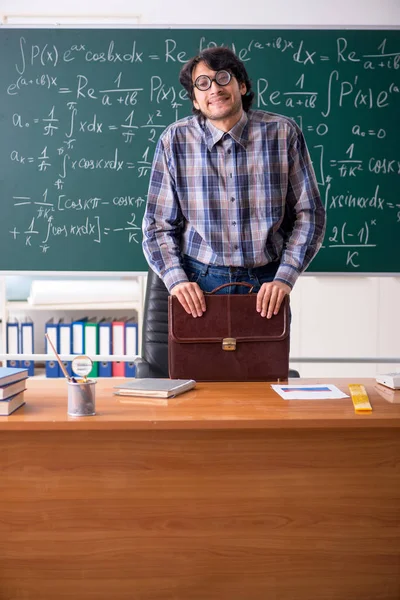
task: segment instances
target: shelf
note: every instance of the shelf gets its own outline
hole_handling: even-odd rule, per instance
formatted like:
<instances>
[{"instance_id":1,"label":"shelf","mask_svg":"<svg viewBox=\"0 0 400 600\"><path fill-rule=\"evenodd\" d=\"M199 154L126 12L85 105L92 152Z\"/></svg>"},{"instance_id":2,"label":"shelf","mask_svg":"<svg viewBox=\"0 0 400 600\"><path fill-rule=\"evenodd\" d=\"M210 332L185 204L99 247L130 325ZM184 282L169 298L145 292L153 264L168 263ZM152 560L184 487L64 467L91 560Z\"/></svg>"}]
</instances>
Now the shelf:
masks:
<instances>
[{"instance_id":1,"label":"shelf","mask_svg":"<svg viewBox=\"0 0 400 600\"><path fill-rule=\"evenodd\" d=\"M56 360L54 354L43 354L38 353L32 354L23 353L17 354L5 354L0 354L0 361L11 360L20 360L45 361L52 361ZM138 355L132 355L120 354L116 355L104 354L93 354L91 357L93 361L100 362L104 361L117 362L131 362L140 356ZM76 358L77 354L66 354L58 353L62 361L71 361Z\"/></svg>"},{"instance_id":2,"label":"shelf","mask_svg":"<svg viewBox=\"0 0 400 600\"><path fill-rule=\"evenodd\" d=\"M32 304L26 300L7 300L7 281L8 277L4 275L0 277L0 319L1 323L0 330L1 335L0 342L0 360L25 360L42 361L55 359L43 354L20 355L13 359L5 352L7 336L7 323L11 315L17 320L21 320L23 316L29 315L32 321L41 323L42 315L46 317L59 313L67 313L73 311L80 317L95 315L98 320L107 316L118 320L118 315L122 315L126 318L136 316L138 325L138 352L140 356L146 283L146 278L135 274L135 278L138 284L131 293L123 295L124 300L114 299L120 295L116 293L110 294L109 281L104 281L104 287L100 288L98 292L89 296L93 301L80 301L70 295L60 296L58 298L65 301L61 303L50 302L46 297L46 304ZM119 360L125 362L134 359L125 355L117 357L105 355L104 357L96 356L96 361L111 361ZM98 273L86 273L87 277L97 277ZM62 360L72 360L76 355L72 355ZM72 314L69 320L74 321ZM36 339L39 333L35 330Z\"/></svg>"},{"instance_id":3,"label":"shelf","mask_svg":"<svg viewBox=\"0 0 400 600\"><path fill-rule=\"evenodd\" d=\"M51 312L60 311L78 310L82 311L87 310L139 310L140 306L140 301L124 302L110 302L84 303L50 304L33 304L23 301L8 301L6 307L9 312L51 311Z\"/></svg>"}]
</instances>

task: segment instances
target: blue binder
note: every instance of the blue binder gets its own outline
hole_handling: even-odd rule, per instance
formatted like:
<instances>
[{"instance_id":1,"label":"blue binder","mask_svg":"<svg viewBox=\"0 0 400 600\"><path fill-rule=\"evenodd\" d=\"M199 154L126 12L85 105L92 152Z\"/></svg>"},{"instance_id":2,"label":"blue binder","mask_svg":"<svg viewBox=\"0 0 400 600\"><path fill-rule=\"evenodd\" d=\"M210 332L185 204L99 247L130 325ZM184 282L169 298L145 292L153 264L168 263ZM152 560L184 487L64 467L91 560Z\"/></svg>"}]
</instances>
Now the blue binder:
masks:
<instances>
[{"instance_id":1,"label":"blue binder","mask_svg":"<svg viewBox=\"0 0 400 600\"><path fill-rule=\"evenodd\" d=\"M134 356L138 354L138 325L136 319L128 319L125 323L125 351L126 355L130 356ZM136 367L132 359L131 361L125 363L125 377L136 377Z\"/></svg>"},{"instance_id":2,"label":"blue binder","mask_svg":"<svg viewBox=\"0 0 400 600\"><path fill-rule=\"evenodd\" d=\"M58 350L60 354L72 354L72 328L71 323L65 323L63 319L60 319L59 324L59 350ZM63 364L65 367L69 375L72 376L71 361L62 360ZM59 376L62 377L64 376L60 368L59 371Z\"/></svg>"},{"instance_id":3,"label":"blue binder","mask_svg":"<svg viewBox=\"0 0 400 600\"><path fill-rule=\"evenodd\" d=\"M59 327L57 323L56 324L52 318L45 325L45 331L49 336L58 353L59 349ZM55 357L53 361L53 359L46 361L45 366L45 371L46 377L51 378L55 378L59 377L59 373L60 369L57 361ZM46 354L53 355L54 353L50 345L45 338Z\"/></svg>"},{"instance_id":4,"label":"blue binder","mask_svg":"<svg viewBox=\"0 0 400 600\"><path fill-rule=\"evenodd\" d=\"M83 318L76 321L73 321L71 325L72 329L72 354L80 355L85 353L84 334L85 324L87 320L87 317L83 317Z\"/></svg>"},{"instance_id":5,"label":"blue binder","mask_svg":"<svg viewBox=\"0 0 400 600\"><path fill-rule=\"evenodd\" d=\"M98 324L99 344L99 354L112 354L112 329L111 320L105 319L101 319ZM112 377L112 361L102 361L98 363L98 377Z\"/></svg>"},{"instance_id":6,"label":"blue binder","mask_svg":"<svg viewBox=\"0 0 400 600\"><path fill-rule=\"evenodd\" d=\"M92 368L88 375L89 378L94 378L98 377L98 361L95 360L95 358L98 353L98 326L97 317L93 317L87 319L85 323L84 332L84 342L85 354L91 358L93 362Z\"/></svg>"},{"instance_id":7,"label":"blue binder","mask_svg":"<svg viewBox=\"0 0 400 600\"><path fill-rule=\"evenodd\" d=\"M28 319L20 324L20 346L22 354L34 354L34 327L33 323L31 319ZM33 377L34 373L34 361L22 359L20 362L20 367L28 369L28 375Z\"/></svg>"},{"instance_id":8,"label":"blue binder","mask_svg":"<svg viewBox=\"0 0 400 600\"><path fill-rule=\"evenodd\" d=\"M6 324L6 352L10 354L17 354L20 352L19 337L19 327L17 321L13 321ZM15 359L11 360L7 360L7 367L20 367L20 361Z\"/></svg>"}]
</instances>

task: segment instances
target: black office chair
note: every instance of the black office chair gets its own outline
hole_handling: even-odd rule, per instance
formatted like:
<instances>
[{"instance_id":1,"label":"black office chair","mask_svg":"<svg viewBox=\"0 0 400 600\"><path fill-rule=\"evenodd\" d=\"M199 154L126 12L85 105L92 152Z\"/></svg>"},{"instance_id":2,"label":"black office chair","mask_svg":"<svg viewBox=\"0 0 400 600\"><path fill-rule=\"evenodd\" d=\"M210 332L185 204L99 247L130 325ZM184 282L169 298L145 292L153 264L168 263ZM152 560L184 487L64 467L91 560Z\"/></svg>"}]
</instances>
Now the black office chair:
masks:
<instances>
[{"instance_id":1,"label":"black office chair","mask_svg":"<svg viewBox=\"0 0 400 600\"><path fill-rule=\"evenodd\" d=\"M135 360L137 378L168 378L168 292L162 280L149 268L147 283L143 318L142 349L142 356ZM289 378L300 377L299 371L289 369Z\"/></svg>"},{"instance_id":2,"label":"black office chair","mask_svg":"<svg viewBox=\"0 0 400 600\"><path fill-rule=\"evenodd\" d=\"M162 280L149 268L148 275L143 317L141 358L135 360L137 378L163 378L168 377L168 292Z\"/></svg>"}]
</instances>

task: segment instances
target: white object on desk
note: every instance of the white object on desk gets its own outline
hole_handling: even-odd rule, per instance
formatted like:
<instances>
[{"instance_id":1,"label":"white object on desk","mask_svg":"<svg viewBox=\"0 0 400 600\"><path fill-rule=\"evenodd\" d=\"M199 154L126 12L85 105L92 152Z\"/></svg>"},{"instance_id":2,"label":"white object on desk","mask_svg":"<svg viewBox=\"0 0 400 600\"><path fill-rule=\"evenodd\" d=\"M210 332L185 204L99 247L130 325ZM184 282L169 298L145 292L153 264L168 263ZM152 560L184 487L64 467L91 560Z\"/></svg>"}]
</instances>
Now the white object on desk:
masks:
<instances>
[{"instance_id":1,"label":"white object on desk","mask_svg":"<svg viewBox=\"0 0 400 600\"><path fill-rule=\"evenodd\" d=\"M392 389L400 389L400 372L396 373L395 372L393 373L384 374L378 375L376 377L376 381L381 384L391 388Z\"/></svg>"},{"instance_id":2,"label":"white object on desk","mask_svg":"<svg viewBox=\"0 0 400 600\"><path fill-rule=\"evenodd\" d=\"M287 400L324 400L348 398L349 396L344 393L334 385L330 384L309 384L307 385L271 385L272 388L283 398Z\"/></svg>"}]
</instances>

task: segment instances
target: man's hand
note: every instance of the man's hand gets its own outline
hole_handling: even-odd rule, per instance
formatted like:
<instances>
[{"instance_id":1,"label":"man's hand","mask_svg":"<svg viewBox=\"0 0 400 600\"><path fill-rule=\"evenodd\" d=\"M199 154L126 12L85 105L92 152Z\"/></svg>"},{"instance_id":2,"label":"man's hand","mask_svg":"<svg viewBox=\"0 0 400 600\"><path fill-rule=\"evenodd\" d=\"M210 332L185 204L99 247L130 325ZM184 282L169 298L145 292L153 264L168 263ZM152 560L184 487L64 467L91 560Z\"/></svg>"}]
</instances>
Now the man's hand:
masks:
<instances>
[{"instance_id":1,"label":"man's hand","mask_svg":"<svg viewBox=\"0 0 400 600\"><path fill-rule=\"evenodd\" d=\"M283 300L286 295L290 294L291 290L290 286L280 281L271 281L273 282L264 283L261 287L257 295L257 299L256 308L257 312L261 312L261 316L264 317L271 318L273 314L277 315Z\"/></svg>"},{"instance_id":2,"label":"man's hand","mask_svg":"<svg viewBox=\"0 0 400 600\"><path fill-rule=\"evenodd\" d=\"M205 300L203 292L197 283L187 282L183 282L173 287L170 292L172 296L176 296L186 312L194 317L201 317L206 308Z\"/></svg>"}]
</instances>

